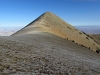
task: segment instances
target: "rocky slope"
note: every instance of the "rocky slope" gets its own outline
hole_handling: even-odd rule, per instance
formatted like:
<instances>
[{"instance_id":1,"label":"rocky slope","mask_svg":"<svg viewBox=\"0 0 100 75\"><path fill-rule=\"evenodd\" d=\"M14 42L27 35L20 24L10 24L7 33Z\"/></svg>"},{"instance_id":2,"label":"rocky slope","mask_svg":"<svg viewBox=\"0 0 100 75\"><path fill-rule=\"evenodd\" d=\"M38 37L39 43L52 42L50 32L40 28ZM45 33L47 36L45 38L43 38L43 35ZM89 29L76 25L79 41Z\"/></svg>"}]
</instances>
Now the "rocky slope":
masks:
<instances>
[{"instance_id":1,"label":"rocky slope","mask_svg":"<svg viewBox=\"0 0 100 75\"><path fill-rule=\"evenodd\" d=\"M25 27L19 31L13 34L12 36L18 35L31 34L35 34L39 32L45 32L49 33L54 34L63 38L67 39L76 43L83 46L95 51L98 49L100 49L100 45L98 44L91 38L83 32L77 29L66 22L54 14L50 12L47 12L43 14L35 20L33 21Z\"/></svg>"},{"instance_id":2,"label":"rocky slope","mask_svg":"<svg viewBox=\"0 0 100 75\"><path fill-rule=\"evenodd\" d=\"M52 34L43 32L37 32L39 33L32 35L34 34L29 34L17 36L0 37L0 75L100 75L100 55L91 50L87 49L88 48L83 47L80 45L75 44L75 43Z\"/></svg>"}]
</instances>

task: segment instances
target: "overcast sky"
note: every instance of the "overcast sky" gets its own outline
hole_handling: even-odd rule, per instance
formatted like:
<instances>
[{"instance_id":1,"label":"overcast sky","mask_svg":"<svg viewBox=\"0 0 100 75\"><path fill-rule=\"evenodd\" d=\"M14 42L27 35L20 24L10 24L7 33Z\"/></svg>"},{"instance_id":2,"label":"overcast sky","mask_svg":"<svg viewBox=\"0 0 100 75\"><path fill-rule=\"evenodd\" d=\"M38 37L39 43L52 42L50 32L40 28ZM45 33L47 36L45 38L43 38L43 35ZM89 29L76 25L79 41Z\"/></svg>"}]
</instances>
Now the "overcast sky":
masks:
<instances>
[{"instance_id":1,"label":"overcast sky","mask_svg":"<svg viewBox=\"0 0 100 75\"><path fill-rule=\"evenodd\" d=\"M35 19L43 13L47 11L51 12L62 18L64 20L70 24L74 26L94 26L92 25L100 26L100 0L0 0L0 27L10 27L19 26L23 27L25 26Z\"/></svg>"}]
</instances>

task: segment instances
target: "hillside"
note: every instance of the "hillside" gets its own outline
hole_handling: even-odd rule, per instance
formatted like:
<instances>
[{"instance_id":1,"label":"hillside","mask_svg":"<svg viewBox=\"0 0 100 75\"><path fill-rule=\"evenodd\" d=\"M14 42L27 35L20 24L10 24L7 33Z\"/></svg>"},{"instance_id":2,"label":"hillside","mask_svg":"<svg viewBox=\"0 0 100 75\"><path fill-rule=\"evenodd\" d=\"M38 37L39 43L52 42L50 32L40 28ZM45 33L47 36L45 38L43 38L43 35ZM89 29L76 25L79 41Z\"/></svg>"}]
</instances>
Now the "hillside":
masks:
<instances>
[{"instance_id":1,"label":"hillside","mask_svg":"<svg viewBox=\"0 0 100 75\"><path fill-rule=\"evenodd\" d=\"M87 34L92 38L100 45L100 34Z\"/></svg>"},{"instance_id":2,"label":"hillside","mask_svg":"<svg viewBox=\"0 0 100 75\"><path fill-rule=\"evenodd\" d=\"M75 27L84 32L88 34L100 34L100 26L99 25L97 26L93 25L95 26L90 26L86 25L88 26L75 26Z\"/></svg>"},{"instance_id":3,"label":"hillside","mask_svg":"<svg viewBox=\"0 0 100 75\"><path fill-rule=\"evenodd\" d=\"M60 18L54 14L50 12L47 12L43 14L35 20L33 21L25 27L19 31L13 34L12 36L17 36L27 34L37 34L39 32L45 32L49 33L54 34L61 37L69 40L74 42L79 45L86 47L94 51L97 51L95 50L100 49L100 45L98 44L91 38L87 35L81 31L77 29Z\"/></svg>"},{"instance_id":4,"label":"hillside","mask_svg":"<svg viewBox=\"0 0 100 75\"><path fill-rule=\"evenodd\" d=\"M100 73L100 55L91 50L88 49L79 45L75 44L75 43L68 40L52 34L44 32L37 32L39 33L32 35L34 34L28 34L17 36L4 36L0 37L0 75L99 75Z\"/></svg>"}]
</instances>

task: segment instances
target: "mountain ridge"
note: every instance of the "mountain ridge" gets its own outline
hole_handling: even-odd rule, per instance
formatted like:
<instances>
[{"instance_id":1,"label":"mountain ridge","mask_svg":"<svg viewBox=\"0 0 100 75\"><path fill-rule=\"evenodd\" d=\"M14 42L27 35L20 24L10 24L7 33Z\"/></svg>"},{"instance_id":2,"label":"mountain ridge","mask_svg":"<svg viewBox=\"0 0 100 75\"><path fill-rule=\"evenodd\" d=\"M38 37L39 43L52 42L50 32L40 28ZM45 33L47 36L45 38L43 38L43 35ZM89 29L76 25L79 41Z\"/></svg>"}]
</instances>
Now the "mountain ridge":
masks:
<instances>
[{"instance_id":1,"label":"mountain ridge","mask_svg":"<svg viewBox=\"0 0 100 75\"><path fill-rule=\"evenodd\" d=\"M79 45L81 45L95 51L100 48L100 47L96 42L83 32L77 29L60 18L54 14L50 12L45 12L36 19L20 30L12 35L12 36L21 35L31 34L35 34L39 32L45 32L49 33L54 34L61 37L69 40L74 42Z\"/></svg>"}]
</instances>

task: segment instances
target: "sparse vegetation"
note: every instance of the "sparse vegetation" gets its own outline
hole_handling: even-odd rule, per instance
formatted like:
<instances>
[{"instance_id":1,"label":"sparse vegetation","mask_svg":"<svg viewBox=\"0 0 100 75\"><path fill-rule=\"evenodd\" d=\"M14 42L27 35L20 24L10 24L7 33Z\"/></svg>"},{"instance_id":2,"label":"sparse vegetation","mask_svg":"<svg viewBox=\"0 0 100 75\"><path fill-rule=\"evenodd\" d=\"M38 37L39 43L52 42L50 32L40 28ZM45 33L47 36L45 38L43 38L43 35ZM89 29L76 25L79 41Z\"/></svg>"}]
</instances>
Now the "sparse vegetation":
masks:
<instances>
[{"instance_id":1,"label":"sparse vegetation","mask_svg":"<svg viewBox=\"0 0 100 75\"><path fill-rule=\"evenodd\" d=\"M89 38L87 37L85 38L89 40Z\"/></svg>"},{"instance_id":2,"label":"sparse vegetation","mask_svg":"<svg viewBox=\"0 0 100 75\"><path fill-rule=\"evenodd\" d=\"M67 28L71 30L70 26L69 28L68 26Z\"/></svg>"},{"instance_id":3,"label":"sparse vegetation","mask_svg":"<svg viewBox=\"0 0 100 75\"><path fill-rule=\"evenodd\" d=\"M73 39L72 42L75 42Z\"/></svg>"},{"instance_id":4,"label":"sparse vegetation","mask_svg":"<svg viewBox=\"0 0 100 75\"><path fill-rule=\"evenodd\" d=\"M81 46L85 47L82 45L81 45Z\"/></svg>"},{"instance_id":5,"label":"sparse vegetation","mask_svg":"<svg viewBox=\"0 0 100 75\"><path fill-rule=\"evenodd\" d=\"M100 53L100 49L98 49L95 51L99 54Z\"/></svg>"},{"instance_id":6,"label":"sparse vegetation","mask_svg":"<svg viewBox=\"0 0 100 75\"><path fill-rule=\"evenodd\" d=\"M82 32L79 32L79 34L82 34Z\"/></svg>"},{"instance_id":7,"label":"sparse vegetation","mask_svg":"<svg viewBox=\"0 0 100 75\"><path fill-rule=\"evenodd\" d=\"M91 34L89 35L91 39L93 39L96 43L100 45L100 40L99 42L100 38L100 35L98 34L92 34L94 35Z\"/></svg>"},{"instance_id":8,"label":"sparse vegetation","mask_svg":"<svg viewBox=\"0 0 100 75\"><path fill-rule=\"evenodd\" d=\"M79 30L75 29L73 29L77 31Z\"/></svg>"}]
</instances>

